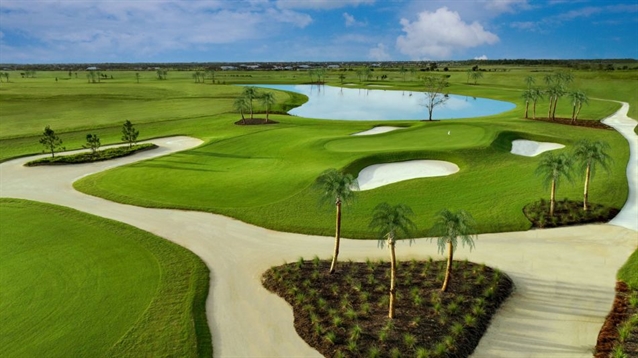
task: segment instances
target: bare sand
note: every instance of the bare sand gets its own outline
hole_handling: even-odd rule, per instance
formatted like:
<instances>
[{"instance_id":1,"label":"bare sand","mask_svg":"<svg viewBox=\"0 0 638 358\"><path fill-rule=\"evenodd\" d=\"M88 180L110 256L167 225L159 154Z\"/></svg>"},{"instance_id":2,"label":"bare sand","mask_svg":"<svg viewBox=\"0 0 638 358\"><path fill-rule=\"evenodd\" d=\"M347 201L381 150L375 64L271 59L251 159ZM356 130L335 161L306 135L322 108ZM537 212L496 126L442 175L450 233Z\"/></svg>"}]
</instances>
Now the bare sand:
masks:
<instances>
[{"instance_id":1,"label":"bare sand","mask_svg":"<svg viewBox=\"0 0 638 358\"><path fill-rule=\"evenodd\" d=\"M444 161L432 160L413 160L413 161L379 164L372 165L365 168L360 171L357 179L360 191L371 190L383 186L411 179L452 175L460 170L456 164Z\"/></svg>"},{"instance_id":2,"label":"bare sand","mask_svg":"<svg viewBox=\"0 0 638 358\"><path fill-rule=\"evenodd\" d=\"M559 149L566 147L562 144L547 142L541 142L526 140L518 139L520 140L512 140L512 146L511 153L513 154L530 157L533 157L547 151Z\"/></svg>"},{"instance_id":3,"label":"bare sand","mask_svg":"<svg viewBox=\"0 0 638 358\"><path fill-rule=\"evenodd\" d=\"M361 136L374 135L378 134L385 133L397 130L404 129L404 127L384 126L378 126L371 129L365 131L359 132L352 134L354 136Z\"/></svg>"},{"instance_id":4,"label":"bare sand","mask_svg":"<svg viewBox=\"0 0 638 358\"><path fill-rule=\"evenodd\" d=\"M72 188L72 183L79 178L117 166L190 148L202 144L198 139L179 137L153 140L161 148L110 161L83 165L27 168L22 165L34 157L8 161L0 164L0 196L35 200L62 205L136 226L184 246L200 256L211 270L211 287L207 302L207 314L213 337L214 355L220 357L319 357L318 353L299 338L294 329L292 311L287 303L263 288L260 281L261 274L271 266L295 260L300 256L310 258L316 255L327 259L332 253L333 238L276 232L217 215L192 211L152 209L119 204L79 193ZM613 223L531 231L479 235L476 248L472 253L461 247L454 257L483 263L501 269L513 278L517 289L500 310L474 353L473 357L590 357L598 332L613 302L616 271L638 245L638 231L626 228L635 225L636 216L628 217L623 212L636 209L636 137L624 105L617 117L610 117L608 124L616 121L635 137L629 137L632 154L628 170L630 176L630 196L617 221ZM387 258L387 251L376 248L376 241L342 240L341 259L364 260L368 258ZM433 258L442 259L435 245L425 240L417 240L416 245L398 244L397 256L400 260Z\"/></svg>"}]
</instances>

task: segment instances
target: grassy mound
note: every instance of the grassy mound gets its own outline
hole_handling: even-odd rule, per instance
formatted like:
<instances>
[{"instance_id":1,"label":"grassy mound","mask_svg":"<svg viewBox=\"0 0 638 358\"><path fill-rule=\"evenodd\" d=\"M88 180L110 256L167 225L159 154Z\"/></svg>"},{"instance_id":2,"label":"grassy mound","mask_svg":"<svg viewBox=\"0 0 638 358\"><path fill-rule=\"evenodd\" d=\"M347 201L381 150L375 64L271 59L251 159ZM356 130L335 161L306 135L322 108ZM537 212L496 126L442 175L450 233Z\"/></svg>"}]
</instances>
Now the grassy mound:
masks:
<instances>
[{"instance_id":1,"label":"grassy mound","mask_svg":"<svg viewBox=\"0 0 638 358\"><path fill-rule=\"evenodd\" d=\"M513 283L507 275L485 266L463 261L453 261L453 277L447 293L440 292L445 268L445 261L421 261L399 262L397 266L397 298L395 319L387 319L389 294L389 263L369 261L365 263L341 262L338 271L332 275L328 274L330 262L316 259L309 261L303 260L269 269L263 276L262 281L266 288L282 297L293 306L295 327L299 335L309 344L325 356L466 357L472 353L489 324L491 317L513 289Z\"/></svg>"},{"instance_id":2,"label":"grassy mound","mask_svg":"<svg viewBox=\"0 0 638 358\"><path fill-rule=\"evenodd\" d=\"M621 210L594 203L588 203L588 211L583 210L583 202L565 199L561 201L556 201L555 206L554 216L549 216L550 208L550 201L543 199L536 202L526 205L523 210L524 214L530 221L535 228L549 228L600 222L607 222L612 219L618 214Z\"/></svg>"},{"instance_id":3,"label":"grassy mound","mask_svg":"<svg viewBox=\"0 0 638 358\"><path fill-rule=\"evenodd\" d=\"M87 152L71 155L59 155L56 157L46 157L26 163L25 166L55 165L64 164L78 164L95 162L108 160L128 156L139 152L157 148L156 144L145 144L135 145L130 147L126 146L105 149L96 152L94 156L91 152Z\"/></svg>"},{"instance_id":4,"label":"grassy mound","mask_svg":"<svg viewBox=\"0 0 638 358\"><path fill-rule=\"evenodd\" d=\"M205 312L205 302L208 292L209 277L208 270L201 260L186 249L133 227L58 206L14 199L0 199L0 224L1 229L0 265L0 357L83 356L109 356L126 357L159 356L202 357L212 355L211 339Z\"/></svg>"}]
</instances>

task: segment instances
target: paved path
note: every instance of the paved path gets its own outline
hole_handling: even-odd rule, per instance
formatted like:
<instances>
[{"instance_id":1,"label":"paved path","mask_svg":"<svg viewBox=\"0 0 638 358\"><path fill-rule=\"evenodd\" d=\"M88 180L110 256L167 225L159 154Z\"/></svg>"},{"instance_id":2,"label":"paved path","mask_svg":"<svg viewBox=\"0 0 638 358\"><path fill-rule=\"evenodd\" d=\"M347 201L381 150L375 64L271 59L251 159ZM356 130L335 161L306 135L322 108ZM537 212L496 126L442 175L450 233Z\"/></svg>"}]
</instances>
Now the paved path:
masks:
<instances>
[{"instance_id":1,"label":"paved path","mask_svg":"<svg viewBox=\"0 0 638 358\"><path fill-rule=\"evenodd\" d=\"M197 146L202 142L185 136L154 140L159 149L112 161L82 165L26 168L21 165L30 159L23 158L0 164L0 196L28 199L63 205L100 216L130 224L175 242L193 251L203 259L211 270L211 289L207 302L207 313L212 332L215 357L317 357L318 353L301 340L294 330L292 311L283 300L265 290L260 283L261 274L271 266L295 260L299 257L329 257L332 252L332 238L276 232L214 214L175 210L151 209L119 204L79 193L72 188L72 183L79 178L117 166ZM635 217L609 224L520 232L480 235L476 250L471 253L459 248L456 256L500 268L514 279L517 289L497 315L473 356L480 357L589 357L598 332L613 300L616 271L638 244L638 233L630 228ZM376 247L376 242L367 241L343 240L340 259L386 258L387 252ZM397 250L400 259L437 257L436 245L423 240L410 247L399 243ZM636 210L636 184L634 180L631 190L629 210ZM635 137L631 163L635 171ZM613 121L626 122L621 112Z\"/></svg>"}]
</instances>

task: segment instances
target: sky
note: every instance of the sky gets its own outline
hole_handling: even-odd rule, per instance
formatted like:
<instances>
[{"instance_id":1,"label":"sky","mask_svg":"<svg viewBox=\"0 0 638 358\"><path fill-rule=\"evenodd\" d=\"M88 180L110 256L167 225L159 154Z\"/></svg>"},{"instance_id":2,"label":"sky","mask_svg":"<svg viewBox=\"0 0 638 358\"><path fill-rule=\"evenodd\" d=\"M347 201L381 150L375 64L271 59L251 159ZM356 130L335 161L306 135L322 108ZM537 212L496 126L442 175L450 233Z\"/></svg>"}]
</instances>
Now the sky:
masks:
<instances>
[{"instance_id":1,"label":"sky","mask_svg":"<svg viewBox=\"0 0 638 358\"><path fill-rule=\"evenodd\" d=\"M0 63L34 64L39 63L206 62L385 61L427 61L489 59L583 59L638 58L638 0L300 0L0 0Z\"/></svg>"}]
</instances>

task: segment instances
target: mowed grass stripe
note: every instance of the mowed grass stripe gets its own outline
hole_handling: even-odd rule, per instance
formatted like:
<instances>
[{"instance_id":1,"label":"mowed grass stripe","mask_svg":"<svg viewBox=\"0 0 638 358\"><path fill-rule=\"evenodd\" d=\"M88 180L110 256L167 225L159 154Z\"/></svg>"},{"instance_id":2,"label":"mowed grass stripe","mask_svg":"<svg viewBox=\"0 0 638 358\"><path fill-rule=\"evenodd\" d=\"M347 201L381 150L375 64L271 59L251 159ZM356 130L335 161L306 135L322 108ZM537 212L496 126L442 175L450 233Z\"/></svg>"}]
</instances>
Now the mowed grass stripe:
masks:
<instances>
[{"instance_id":1,"label":"mowed grass stripe","mask_svg":"<svg viewBox=\"0 0 638 358\"><path fill-rule=\"evenodd\" d=\"M198 257L186 250L163 239L129 226L58 206L14 199L0 199L0 288L0 355L4 357L28 357L109 356L128 357L153 356L175 356L194 357L211 355L211 341L205 314L205 301L208 290L208 270Z\"/></svg>"}]
</instances>

